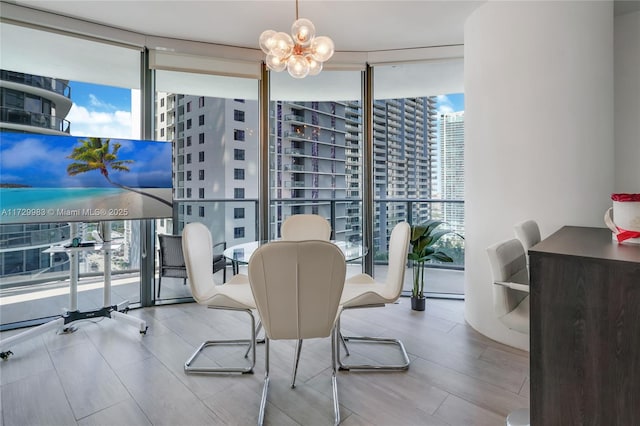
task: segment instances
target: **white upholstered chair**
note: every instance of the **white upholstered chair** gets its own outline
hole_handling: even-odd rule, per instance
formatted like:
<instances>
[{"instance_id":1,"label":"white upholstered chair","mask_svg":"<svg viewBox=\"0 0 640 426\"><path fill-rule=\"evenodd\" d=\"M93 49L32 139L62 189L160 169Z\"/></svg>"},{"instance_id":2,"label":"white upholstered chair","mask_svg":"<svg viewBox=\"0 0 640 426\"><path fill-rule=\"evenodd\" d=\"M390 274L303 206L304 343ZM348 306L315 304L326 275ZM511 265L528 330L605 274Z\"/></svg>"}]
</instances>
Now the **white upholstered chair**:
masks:
<instances>
[{"instance_id":1,"label":"white upholstered chair","mask_svg":"<svg viewBox=\"0 0 640 426\"><path fill-rule=\"evenodd\" d=\"M535 245L541 241L541 234L537 222L533 220L528 220L521 222L517 223L514 227L515 236L521 243L526 254L531 247ZM526 258L527 264L529 260L528 255Z\"/></svg>"},{"instance_id":2,"label":"white upholstered chair","mask_svg":"<svg viewBox=\"0 0 640 426\"><path fill-rule=\"evenodd\" d=\"M364 273L351 277L346 281L341 303L344 310L358 308L381 307L387 304L396 302L401 294L403 286L411 231L410 225L406 222L400 222L393 229L390 236L388 270L386 282L379 282L369 275ZM373 364L345 364L341 358L339 346L337 350L338 362L341 370L404 370L409 367L410 361L403 344L400 340L388 338L345 336L341 333L339 319L338 324L338 330L343 341L347 356L349 355L348 348L346 343L351 341L387 344L397 345L403 358L403 362L398 364L387 364L383 365Z\"/></svg>"},{"instance_id":3,"label":"white upholstered chair","mask_svg":"<svg viewBox=\"0 0 640 426\"><path fill-rule=\"evenodd\" d=\"M491 267L493 278L493 296L495 312L501 322L511 329L523 333L529 333L529 278L524 247L518 239L511 239L494 244L486 249ZM529 411L527 407L510 413L506 420L506 426L529 426Z\"/></svg>"},{"instance_id":4,"label":"white upholstered chair","mask_svg":"<svg viewBox=\"0 0 640 426\"><path fill-rule=\"evenodd\" d=\"M332 230L329 222L322 216L315 214L295 214L285 219L281 226L281 239L287 241L323 240L329 242ZM301 351L303 340L299 339L296 345L291 387L295 387L295 380L297 372Z\"/></svg>"},{"instance_id":5,"label":"white upholstered chair","mask_svg":"<svg viewBox=\"0 0 640 426\"><path fill-rule=\"evenodd\" d=\"M281 226L281 236L282 240L292 241L313 240L330 240L332 231L330 223L322 216L315 214L295 214L285 219Z\"/></svg>"},{"instance_id":6,"label":"white upholstered chair","mask_svg":"<svg viewBox=\"0 0 640 426\"><path fill-rule=\"evenodd\" d=\"M524 333L529 333L529 277L526 262L526 255L523 247L518 239L510 239L495 244L487 248L487 252L493 276L493 298L495 312L499 320L509 328Z\"/></svg>"},{"instance_id":7,"label":"white upholstered chair","mask_svg":"<svg viewBox=\"0 0 640 426\"><path fill-rule=\"evenodd\" d=\"M335 326L346 273L346 265L343 253L337 246L329 242L315 240L311 241L275 241L262 246L256 250L249 261L248 272L250 283L265 332L265 376L258 420L258 425L263 423L269 383L269 340L322 338L331 336L332 350L332 382L335 424L340 422L336 375L336 363L335 358L336 336Z\"/></svg>"},{"instance_id":8,"label":"white upholstered chair","mask_svg":"<svg viewBox=\"0 0 640 426\"><path fill-rule=\"evenodd\" d=\"M197 303L205 305L209 308L245 312L251 317L251 339L211 340L203 342L185 363L184 370L189 373L251 373L255 364L255 335L256 331L255 320L252 310L256 308L247 275L235 275L226 283L222 285L215 285L211 266L213 257L212 237L208 228L202 223L195 222L185 225L182 234L182 245L188 279L193 297ZM204 348L215 345L247 345L246 359L251 351L251 359L249 366L229 367L197 367L192 364Z\"/></svg>"}]
</instances>

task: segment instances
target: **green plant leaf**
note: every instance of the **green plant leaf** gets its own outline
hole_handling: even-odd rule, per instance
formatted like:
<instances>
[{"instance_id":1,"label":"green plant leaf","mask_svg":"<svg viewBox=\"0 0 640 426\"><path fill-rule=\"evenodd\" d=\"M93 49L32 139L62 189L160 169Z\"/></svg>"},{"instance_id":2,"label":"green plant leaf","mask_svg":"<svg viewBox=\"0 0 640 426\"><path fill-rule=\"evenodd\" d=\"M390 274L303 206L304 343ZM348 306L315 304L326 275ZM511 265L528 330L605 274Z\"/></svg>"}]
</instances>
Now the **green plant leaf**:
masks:
<instances>
[{"instance_id":1,"label":"green plant leaf","mask_svg":"<svg viewBox=\"0 0 640 426\"><path fill-rule=\"evenodd\" d=\"M433 260L437 260L443 262L453 262L453 259L443 252L437 252L433 254L432 257Z\"/></svg>"}]
</instances>

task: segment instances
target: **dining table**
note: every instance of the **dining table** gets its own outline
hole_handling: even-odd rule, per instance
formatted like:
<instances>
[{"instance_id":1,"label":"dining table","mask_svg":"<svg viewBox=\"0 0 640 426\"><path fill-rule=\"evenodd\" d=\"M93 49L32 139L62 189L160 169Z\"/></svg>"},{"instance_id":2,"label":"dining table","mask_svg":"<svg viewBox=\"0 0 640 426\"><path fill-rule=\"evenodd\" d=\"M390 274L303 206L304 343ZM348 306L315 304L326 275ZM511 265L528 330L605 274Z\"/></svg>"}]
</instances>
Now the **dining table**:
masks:
<instances>
[{"instance_id":1,"label":"dining table","mask_svg":"<svg viewBox=\"0 0 640 426\"><path fill-rule=\"evenodd\" d=\"M250 259L253 252L261 246L270 242L280 240L260 240L256 241L247 242L231 246L224 250L223 255L231 261L234 275L238 273L239 265L248 265ZM329 241L338 246L341 250L345 257L345 261L349 262L361 259L368 253L368 248L360 242L356 242L336 240Z\"/></svg>"}]
</instances>

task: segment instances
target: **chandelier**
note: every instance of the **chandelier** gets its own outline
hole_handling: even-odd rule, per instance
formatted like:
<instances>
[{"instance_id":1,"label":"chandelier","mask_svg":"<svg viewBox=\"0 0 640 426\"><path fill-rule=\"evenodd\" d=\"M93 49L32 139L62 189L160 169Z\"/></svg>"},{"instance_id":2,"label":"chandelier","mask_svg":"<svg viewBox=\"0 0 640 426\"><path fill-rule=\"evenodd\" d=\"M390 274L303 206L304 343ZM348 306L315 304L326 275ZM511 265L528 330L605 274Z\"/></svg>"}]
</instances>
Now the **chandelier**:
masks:
<instances>
[{"instance_id":1,"label":"chandelier","mask_svg":"<svg viewBox=\"0 0 640 426\"><path fill-rule=\"evenodd\" d=\"M296 18L291 28L291 36L284 32L277 32L273 30L266 30L260 35L259 42L261 48L266 54L265 62L269 69L278 72L282 71L286 68L291 76L295 78L303 78L309 75L317 75L322 70L323 62L327 61L334 54L334 43L329 37L325 36L316 37L314 24L308 19L298 17L298 0L296 0Z\"/></svg>"}]
</instances>

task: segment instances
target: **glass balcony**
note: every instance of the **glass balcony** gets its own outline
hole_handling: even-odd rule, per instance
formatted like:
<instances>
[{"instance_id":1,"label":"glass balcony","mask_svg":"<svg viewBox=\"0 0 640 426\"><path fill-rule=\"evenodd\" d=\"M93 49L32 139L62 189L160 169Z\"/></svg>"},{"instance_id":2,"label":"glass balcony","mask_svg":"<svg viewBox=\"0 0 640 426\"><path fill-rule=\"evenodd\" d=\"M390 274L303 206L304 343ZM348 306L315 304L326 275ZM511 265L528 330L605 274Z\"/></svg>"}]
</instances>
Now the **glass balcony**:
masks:
<instances>
[{"instance_id":1,"label":"glass balcony","mask_svg":"<svg viewBox=\"0 0 640 426\"><path fill-rule=\"evenodd\" d=\"M39 88L59 94L70 99L71 97L71 89L66 81L52 78L4 70L0 70L0 79L5 81L17 83Z\"/></svg>"},{"instance_id":2,"label":"glass balcony","mask_svg":"<svg viewBox=\"0 0 640 426\"><path fill-rule=\"evenodd\" d=\"M49 114L31 112L20 109L7 107L0 107L0 122L36 127L43 129L48 129L69 134L70 132L70 122L67 120L59 118Z\"/></svg>"}]
</instances>

